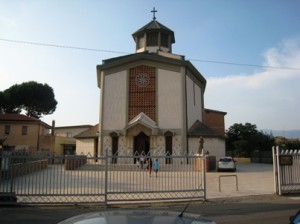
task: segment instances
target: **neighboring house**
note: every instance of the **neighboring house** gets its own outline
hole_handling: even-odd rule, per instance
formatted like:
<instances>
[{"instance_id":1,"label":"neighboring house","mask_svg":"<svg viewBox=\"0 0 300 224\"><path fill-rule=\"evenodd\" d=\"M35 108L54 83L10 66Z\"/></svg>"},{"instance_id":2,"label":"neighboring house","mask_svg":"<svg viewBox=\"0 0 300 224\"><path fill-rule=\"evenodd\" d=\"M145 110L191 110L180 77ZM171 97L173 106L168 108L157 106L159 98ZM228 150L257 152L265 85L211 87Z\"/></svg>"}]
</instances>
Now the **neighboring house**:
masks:
<instances>
[{"instance_id":1,"label":"neighboring house","mask_svg":"<svg viewBox=\"0 0 300 224\"><path fill-rule=\"evenodd\" d=\"M3 145L3 149L14 150L22 150L31 151L44 150L51 151L54 147L54 143L51 139L51 135L50 132L52 127L38 119L30 117L20 114L0 114L0 139L4 139Z\"/></svg>"},{"instance_id":2,"label":"neighboring house","mask_svg":"<svg viewBox=\"0 0 300 224\"><path fill-rule=\"evenodd\" d=\"M56 127L54 128L54 132L55 136L68 137L72 138L76 135L83 132L92 127L94 126L90 125L76 125L74 126L64 126Z\"/></svg>"},{"instance_id":3,"label":"neighboring house","mask_svg":"<svg viewBox=\"0 0 300 224\"><path fill-rule=\"evenodd\" d=\"M87 152L103 156L106 150L111 154L122 156L144 153L153 155L160 154L196 153L199 147L199 139L201 135L205 139L204 149L208 149L210 155L225 156L225 144L224 121L225 112L204 109L204 96L206 81L200 72L183 56L172 53L172 45L175 41L174 32L154 19L132 35L136 44L136 53L124 56L104 60L102 64L97 66L97 79L100 90L100 125L98 130L94 128L86 135L74 136L81 141L77 146L76 152Z\"/></svg>"},{"instance_id":4,"label":"neighboring house","mask_svg":"<svg viewBox=\"0 0 300 224\"><path fill-rule=\"evenodd\" d=\"M62 141L59 148L62 148L59 150L59 154L70 155L72 155L76 153L78 154L78 152L76 152L76 139L73 137L80 133L85 131L92 127L92 125L78 125L76 126L68 126L54 127L54 134L57 140L62 140Z\"/></svg>"},{"instance_id":5,"label":"neighboring house","mask_svg":"<svg viewBox=\"0 0 300 224\"><path fill-rule=\"evenodd\" d=\"M98 124L94 126L93 126L87 130L73 137L76 138L76 154L85 154L85 155L89 154L92 156L97 156L98 154L98 145L99 131L99 126Z\"/></svg>"},{"instance_id":6,"label":"neighboring house","mask_svg":"<svg viewBox=\"0 0 300 224\"><path fill-rule=\"evenodd\" d=\"M72 126L64 127L55 127L53 122L52 126L49 125L38 119L30 117L20 114L0 114L0 145L2 141L2 146L4 150L15 150L38 151L48 151L57 155L74 154L76 149L76 139L72 137L77 134L93 126L90 125Z\"/></svg>"}]
</instances>

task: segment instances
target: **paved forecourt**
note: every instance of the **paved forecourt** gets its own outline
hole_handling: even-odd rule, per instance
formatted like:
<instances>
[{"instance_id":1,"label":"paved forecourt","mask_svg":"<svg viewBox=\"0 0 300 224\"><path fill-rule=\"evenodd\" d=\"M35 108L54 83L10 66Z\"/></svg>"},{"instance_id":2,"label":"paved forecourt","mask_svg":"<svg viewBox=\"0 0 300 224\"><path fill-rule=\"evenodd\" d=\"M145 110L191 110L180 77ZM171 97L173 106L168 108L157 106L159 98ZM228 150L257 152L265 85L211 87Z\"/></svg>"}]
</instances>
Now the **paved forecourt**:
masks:
<instances>
[{"instance_id":1,"label":"paved forecourt","mask_svg":"<svg viewBox=\"0 0 300 224\"><path fill-rule=\"evenodd\" d=\"M213 198L236 197L240 196L261 195L270 194L274 194L274 187L273 164L248 163L237 163L237 172L207 172L206 178L207 180L207 199Z\"/></svg>"},{"instance_id":2,"label":"paved forecourt","mask_svg":"<svg viewBox=\"0 0 300 224\"><path fill-rule=\"evenodd\" d=\"M154 192L164 191L164 189L169 189L168 194L184 190L190 190L190 192L183 193L188 196L197 198L198 194L193 193L195 189L202 189L204 188L201 176L199 176L200 172L186 172L182 171L170 172L159 172L157 178L154 172L151 177L146 169L135 171L114 171L108 178L110 182L109 190L112 194L112 199L120 197L118 201L122 200L122 196L117 192L127 192L131 194L133 198L146 199L158 199L162 196ZM237 163L237 172L206 172L206 197L207 199L270 194L274 194L274 187L273 166L270 164L246 163ZM63 178L57 178L51 173L56 171L50 170L54 168L50 168L46 171L30 174L31 175L38 175L42 177L43 182L32 182L31 179L18 178L18 181L14 182L14 187L16 191L20 191L24 190L24 183L26 183L27 192L37 192L41 196L46 195L49 202L56 199L51 196L52 194L61 197L63 196L70 199L69 194L77 197L83 194L91 195L91 201L104 200L105 195L104 184L105 176L104 171L96 170L87 172L75 171L64 171L62 168L60 173L63 173ZM175 199L179 195L173 195ZM37 201L41 198L36 197ZM144 193L149 191L148 195ZM48 172L46 176L44 172ZM199 195L201 198L201 191Z\"/></svg>"}]
</instances>

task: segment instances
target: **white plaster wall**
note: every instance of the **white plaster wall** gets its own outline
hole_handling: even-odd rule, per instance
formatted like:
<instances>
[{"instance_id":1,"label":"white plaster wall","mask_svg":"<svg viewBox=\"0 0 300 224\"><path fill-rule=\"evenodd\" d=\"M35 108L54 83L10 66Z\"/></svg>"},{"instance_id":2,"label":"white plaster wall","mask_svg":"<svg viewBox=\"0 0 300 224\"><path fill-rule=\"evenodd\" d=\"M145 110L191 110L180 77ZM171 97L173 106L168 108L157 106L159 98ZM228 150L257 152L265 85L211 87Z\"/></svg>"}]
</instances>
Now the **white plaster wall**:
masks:
<instances>
[{"instance_id":1,"label":"white plaster wall","mask_svg":"<svg viewBox=\"0 0 300 224\"><path fill-rule=\"evenodd\" d=\"M91 154L89 155L94 156L94 147L95 147L94 143L94 139L76 139L76 154L85 154L83 155Z\"/></svg>"},{"instance_id":2,"label":"white plaster wall","mask_svg":"<svg viewBox=\"0 0 300 224\"><path fill-rule=\"evenodd\" d=\"M127 72L125 71L116 73L105 76L104 97L102 105L106 105L103 108L103 117L102 121L104 130L110 130L121 129L125 127L126 117L126 108L127 96L126 92L127 82Z\"/></svg>"},{"instance_id":3,"label":"white plaster wall","mask_svg":"<svg viewBox=\"0 0 300 224\"><path fill-rule=\"evenodd\" d=\"M196 85L188 76L186 80L187 100L187 105L188 125L188 129L193 125L196 120L202 121L202 105L201 88L197 85Z\"/></svg>"},{"instance_id":4,"label":"white plaster wall","mask_svg":"<svg viewBox=\"0 0 300 224\"><path fill-rule=\"evenodd\" d=\"M182 95L181 88L182 90L181 81L181 74L177 72L167 71L169 70L158 69L158 78L157 82L158 88L158 124L159 128L166 129L181 129L182 123Z\"/></svg>"},{"instance_id":5,"label":"white plaster wall","mask_svg":"<svg viewBox=\"0 0 300 224\"><path fill-rule=\"evenodd\" d=\"M204 141L204 148L205 152L208 151L210 156L216 156L216 158L217 162L219 158L225 156L225 140L221 138L205 138ZM192 155L197 153L199 146L199 138L195 138L197 137L193 138L189 138L189 153L192 154Z\"/></svg>"}]
</instances>

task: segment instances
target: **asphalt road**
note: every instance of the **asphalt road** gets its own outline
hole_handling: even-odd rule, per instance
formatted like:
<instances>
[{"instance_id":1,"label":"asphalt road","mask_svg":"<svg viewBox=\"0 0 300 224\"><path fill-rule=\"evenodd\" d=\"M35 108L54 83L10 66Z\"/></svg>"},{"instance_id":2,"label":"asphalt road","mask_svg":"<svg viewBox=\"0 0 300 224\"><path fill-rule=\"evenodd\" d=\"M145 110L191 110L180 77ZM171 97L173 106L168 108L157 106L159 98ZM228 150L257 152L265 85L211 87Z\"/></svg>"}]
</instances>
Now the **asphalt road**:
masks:
<instances>
[{"instance_id":1,"label":"asphalt road","mask_svg":"<svg viewBox=\"0 0 300 224\"><path fill-rule=\"evenodd\" d=\"M229 223L233 224L238 223L268 223L277 224L289 223L289 217L297 212L300 208L300 195L291 197L286 196L268 195L262 195L258 196L253 196L210 200L206 202L194 202L190 203L186 211L188 213L200 214L213 220L220 224L222 223L226 224ZM157 209L166 211L168 210L181 212L187 204L185 203L168 203L164 204L150 203L152 204L128 205L117 205L106 207L71 206L41 207L42 206L10 207L0 207L0 224L33 224L37 223L48 224L52 224L57 223L69 217L89 212L120 209Z\"/></svg>"}]
</instances>

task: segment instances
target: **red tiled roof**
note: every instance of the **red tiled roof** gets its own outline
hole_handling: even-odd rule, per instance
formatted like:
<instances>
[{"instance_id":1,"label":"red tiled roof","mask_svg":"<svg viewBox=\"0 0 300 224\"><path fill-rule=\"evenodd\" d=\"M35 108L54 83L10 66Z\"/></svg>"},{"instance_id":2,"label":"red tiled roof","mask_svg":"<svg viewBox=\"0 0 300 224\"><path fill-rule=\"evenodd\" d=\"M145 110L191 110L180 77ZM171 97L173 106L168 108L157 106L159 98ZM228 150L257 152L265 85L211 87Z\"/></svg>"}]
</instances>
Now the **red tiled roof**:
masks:
<instances>
[{"instance_id":1,"label":"red tiled roof","mask_svg":"<svg viewBox=\"0 0 300 224\"><path fill-rule=\"evenodd\" d=\"M6 123L10 122L15 123L15 122L22 123L22 122L27 123L39 123L43 125L48 128L51 128L51 126L45 123L39 119L31 117L21 114L0 114L0 123Z\"/></svg>"}]
</instances>

